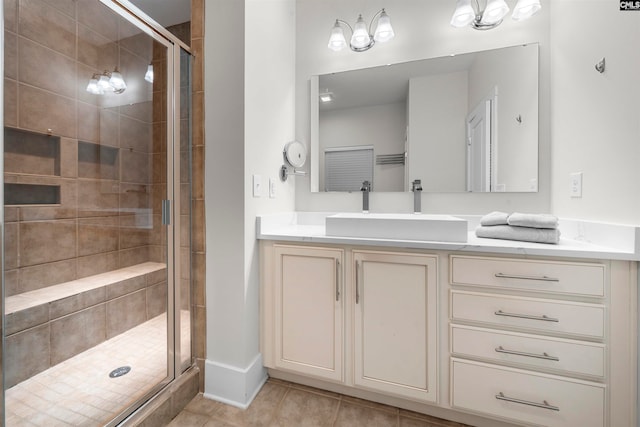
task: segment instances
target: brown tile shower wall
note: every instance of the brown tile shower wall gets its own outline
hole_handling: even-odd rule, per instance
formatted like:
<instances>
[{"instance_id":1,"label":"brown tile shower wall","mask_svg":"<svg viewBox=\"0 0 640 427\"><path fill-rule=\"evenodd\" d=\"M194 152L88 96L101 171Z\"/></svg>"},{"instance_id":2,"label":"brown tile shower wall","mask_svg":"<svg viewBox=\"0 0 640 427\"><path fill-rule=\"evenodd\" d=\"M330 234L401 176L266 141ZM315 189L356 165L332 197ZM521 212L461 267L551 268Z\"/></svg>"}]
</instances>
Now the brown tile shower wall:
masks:
<instances>
[{"instance_id":1,"label":"brown tile shower wall","mask_svg":"<svg viewBox=\"0 0 640 427\"><path fill-rule=\"evenodd\" d=\"M160 202L166 195L166 142L163 132L166 126L165 88L151 85L139 78L121 95L110 94L103 96L89 94L85 89L91 74L119 67L126 81L132 82L138 74L143 76L147 66L160 52L146 35L134 34L121 19L95 0L5 0L5 77L4 119L6 127L59 137L58 174L39 165L37 157L22 153L12 154L4 182L60 186L60 204L33 206L9 206L5 208L6 249L5 288L9 296L147 261L164 261L166 254L166 234L160 223Z\"/></svg>"}]
</instances>

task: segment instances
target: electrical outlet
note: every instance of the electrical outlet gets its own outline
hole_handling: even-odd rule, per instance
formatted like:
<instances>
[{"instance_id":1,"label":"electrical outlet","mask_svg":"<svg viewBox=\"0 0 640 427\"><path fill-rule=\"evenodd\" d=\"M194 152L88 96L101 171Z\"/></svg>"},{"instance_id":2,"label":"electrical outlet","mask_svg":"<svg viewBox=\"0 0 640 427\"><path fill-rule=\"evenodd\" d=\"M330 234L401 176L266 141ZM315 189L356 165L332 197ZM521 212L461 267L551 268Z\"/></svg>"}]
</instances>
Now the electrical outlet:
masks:
<instances>
[{"instance_id":1,"label":"electrical outlet","mask_svg":"<svg viewBox=\"0 0 640 427\"><path fill-rule=\"evenodd\" d=\"M569 191L570 193L570 197L574 198L578 198L582 197L582 172L570 173L570 187Z\"/></svg>"},{"instance_id":2,"label":"electrical outlet","mask_svg":"<svg viewBox=\"0 0 640 427\"><path fill-rule=\"evenodd\" d=\"M255 198L259 198L261 194L262 190L261 177L260 175L253 175L253 197Z\"/></svg>"}]
</instances>

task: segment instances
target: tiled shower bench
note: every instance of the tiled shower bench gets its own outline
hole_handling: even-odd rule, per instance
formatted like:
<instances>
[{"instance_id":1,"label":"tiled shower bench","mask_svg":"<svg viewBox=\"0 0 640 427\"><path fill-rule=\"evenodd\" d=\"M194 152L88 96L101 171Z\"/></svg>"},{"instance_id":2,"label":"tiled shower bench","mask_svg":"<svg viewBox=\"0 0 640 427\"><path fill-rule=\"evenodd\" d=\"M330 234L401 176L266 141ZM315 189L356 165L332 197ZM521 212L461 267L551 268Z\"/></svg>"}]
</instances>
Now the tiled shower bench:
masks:
<instances>
[{"instance_id":1,"label":"tiled shower bench","mask_svg":"<svg viewBox=\"0 0 640 427\"><path fill-rule=\"evenodd\" d=\"M7 368L5 375L6 386L10 387L26 379L165 312L167 296L166 289L166 265L155 262L146 262L140 264L59 284L45 288L7 297L5 303L6 352L4 356Z\"/></svg>"}]
</instances>

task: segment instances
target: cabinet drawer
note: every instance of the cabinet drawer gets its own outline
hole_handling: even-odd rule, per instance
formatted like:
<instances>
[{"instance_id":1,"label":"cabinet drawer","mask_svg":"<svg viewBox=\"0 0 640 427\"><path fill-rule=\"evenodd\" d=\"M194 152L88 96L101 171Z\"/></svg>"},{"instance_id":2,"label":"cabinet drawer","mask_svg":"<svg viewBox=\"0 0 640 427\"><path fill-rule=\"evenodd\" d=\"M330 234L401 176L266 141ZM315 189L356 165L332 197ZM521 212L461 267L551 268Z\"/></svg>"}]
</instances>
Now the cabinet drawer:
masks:
<instances>
[{"instance_id":1,"label":"cabinet drawer","mask_svg":"<svg viewBox=\"0 0 640 427\"><path fill-rule=\"evenodd\" d=\"M487 258L475 257L451 256L450 260L451 276L451 283L455 285L466 285L504 288L563 294L593 296L600 297L604 296L605 282L605 266L601 264L571 263L544 261Z\"/></svg>"},{"instance_id":2,"label":"cabinet drawer","mask_svg":"<svg viewBox=\"0 0 640 427\"><path fill-rule=\"evenodd\" d=\"M604 322L605 310L603 305L582 303L511 296L502 296L454 290L451 293L451 316L453 320L460 320L487 323L492 325L524 328L537 331L576 335L601 339L604 335Z\"/></svg>"},{"instance_id":3,"label":"cabinet drawer","mask_svg":"<svg viewBox=\"0 0 640 427\"><path fill-rule=\"evenodd\" d=\"M480 358L499 363L506 362L519 365L528 368L541 368L552 369L562 374L570 374L587 375L600 378L604 378L605 352L605 346L601 344L532 335L457 325L451 325L451 351L453 356L463 356Z\"/></svg>"},{"instance_id":4,"label":"cabinet drawer","mask_svg":"<svg viewBox=\"0 0 640 427\"><path fill-rule=\"evenodd\" d=\"M505 368L477 362L471 362L451 358L452 403L453 407L511 420L517 423L530 424L554 427L601 427L605 425L604 414L605 386L601 384L586 382L510 368Z\"/></svg>"}]
</instances>

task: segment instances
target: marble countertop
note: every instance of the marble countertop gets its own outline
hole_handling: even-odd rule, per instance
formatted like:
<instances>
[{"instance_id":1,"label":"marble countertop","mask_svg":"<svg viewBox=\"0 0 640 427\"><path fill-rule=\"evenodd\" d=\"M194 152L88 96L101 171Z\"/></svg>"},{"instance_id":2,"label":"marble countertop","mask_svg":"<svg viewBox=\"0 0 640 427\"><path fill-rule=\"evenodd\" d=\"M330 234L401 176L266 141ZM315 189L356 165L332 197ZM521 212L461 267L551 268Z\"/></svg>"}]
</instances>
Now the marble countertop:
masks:
<instances>
[{"instance_id":1,"label":"marble countertop","mask_svg":"<svg viewBox=\"0 0 640 427\"><path fill-rule=\"evenodd\" d=\"M325 230L325 218L334 213L330 212L287 212L274 214L258 215L256 221L256 234L258 239L296 242L391 247L506 254L578 258L640 261L640 227L633 225L625 225L560 218L559 225L561 236L559 244L545 244L475 237L475 229L479 223L481 216L453 215L468 220L468 233L467 242L461 243L430 241L361 238L327 236Z\"/></svg>"}]
</instances>

